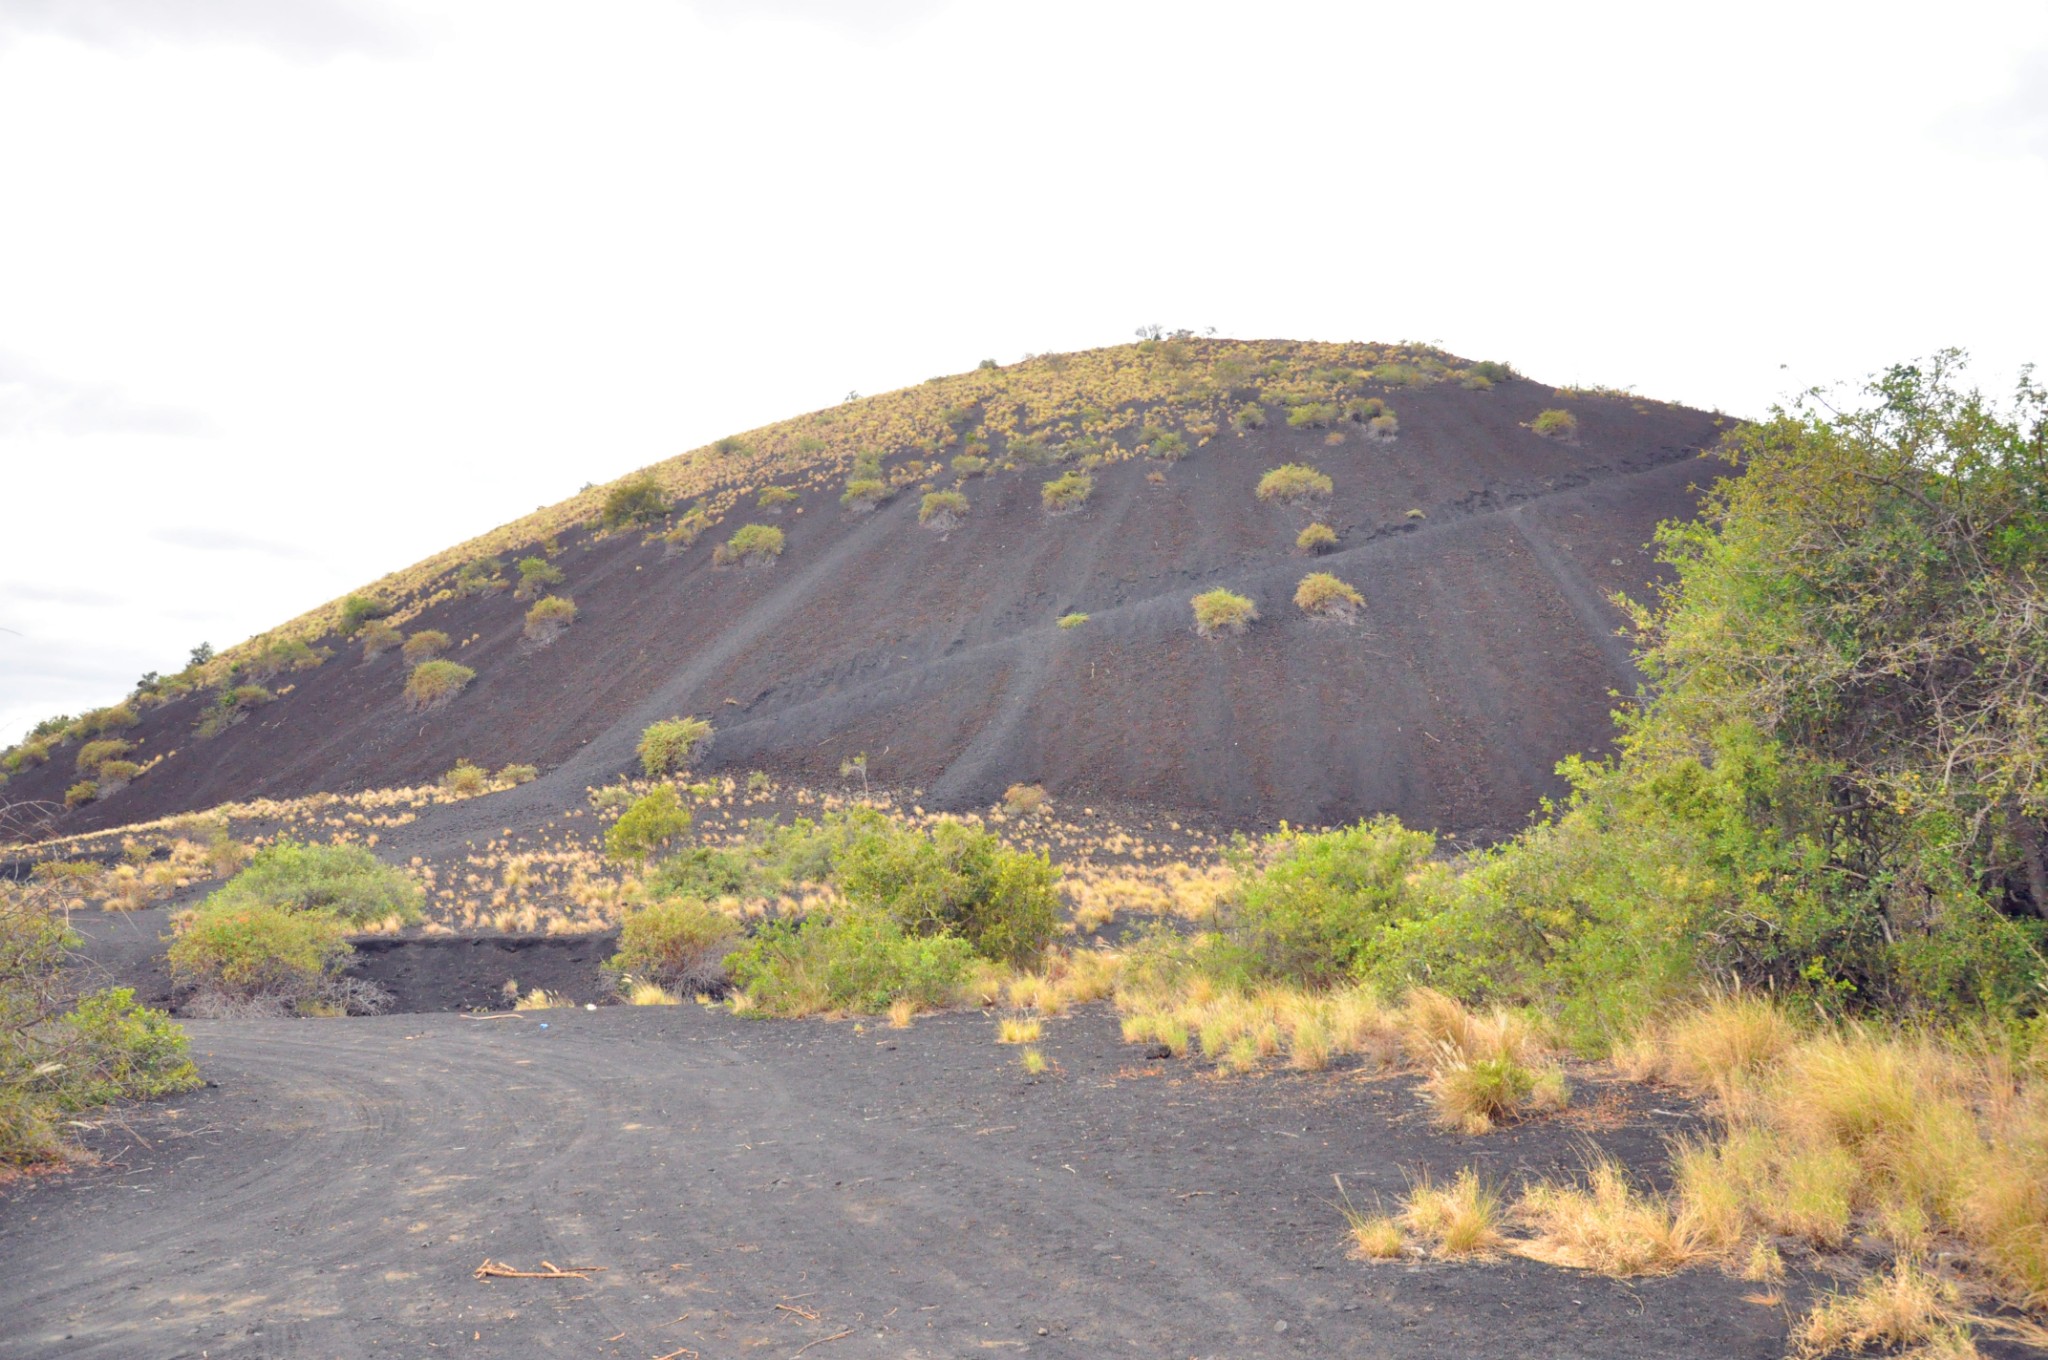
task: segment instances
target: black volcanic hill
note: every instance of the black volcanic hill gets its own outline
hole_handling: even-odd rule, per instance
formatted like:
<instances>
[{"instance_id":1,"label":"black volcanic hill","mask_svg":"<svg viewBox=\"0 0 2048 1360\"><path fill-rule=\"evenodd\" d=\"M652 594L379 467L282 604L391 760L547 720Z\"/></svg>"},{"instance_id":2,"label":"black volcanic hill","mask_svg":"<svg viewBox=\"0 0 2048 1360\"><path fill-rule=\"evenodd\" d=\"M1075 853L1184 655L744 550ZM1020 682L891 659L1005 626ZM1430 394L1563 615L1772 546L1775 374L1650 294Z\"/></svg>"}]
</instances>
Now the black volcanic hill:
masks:
<instances>
[{"instance_id":1,"label":"black volcanic hill","mask_svg":"<svg viewBox=\"0 0 2048 1360\"><path fill-rule=\"evenodd\" d=\"M595 489L368 587L407 634L440 629L474 679L445 707L415 713L402 698L409 665L396 649L366 660L329 605L131 702L132 782L58 816L55 832L110 826L241 799L430 781L459 760L538 765L542 779L493 801L496 818L518 801L561 807L630 767L639 731L653 719L695 713L717 725L710 766L836 781L842 760L865 752L873 780L920 787L932 807L987 805L1012 782L1040 782L1057 797L1140 804L1236 824L1334 821L1383 810L1438 829L1483 833L1516 827L1556 784L1554 762L1607 742L1612 691L1635 685L1610 594L1642 591L1656 575L1646 544L1659 520L1690 515L1719 417L1623 394L1564 391L1423 348L1180 339L984 368L798 418L684 455L640 474L647 520L606 531L604 505L630 510L633 481ZM514 563L546 556L578 613L551 644L528 638ZM79 779L77 735L30 756L16 747L7 797L60 800ZM1198 637L1190 597L1219 586L1251 598L1260 617L1242 636ZM1364 597L1353 623L1307 616L1292 599L1309 571L1332 572ZM1329 477L1328 499L1300 505L1258 498L1263 474L1292 462ZM770 565L718 565L719 548L747 523L779 528L785 547ZM275 697L210 737L197 726L235 684L261 684ZM1079 509L1049 514L1042 484L1077 471L1093 480ZM919 523L926 492L964 492L966 513ZM880 483L890 497L871 510L842 503L849 482ZM1336 542L1313 559L1295 546L1308 524L1327 524ZM1544 411L1569 412L1576 431L1537 433ZM300 641L332 655L309 666Z\"/></svg>"}]
</instances>

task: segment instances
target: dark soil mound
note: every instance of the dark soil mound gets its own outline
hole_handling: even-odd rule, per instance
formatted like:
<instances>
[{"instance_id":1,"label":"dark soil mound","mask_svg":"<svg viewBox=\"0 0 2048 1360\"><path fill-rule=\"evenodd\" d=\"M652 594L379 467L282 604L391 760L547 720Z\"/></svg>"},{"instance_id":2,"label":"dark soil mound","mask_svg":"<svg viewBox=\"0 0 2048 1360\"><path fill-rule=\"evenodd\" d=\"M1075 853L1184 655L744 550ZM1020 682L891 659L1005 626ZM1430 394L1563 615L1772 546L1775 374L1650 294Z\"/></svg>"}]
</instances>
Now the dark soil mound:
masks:
<instances>
[{"instance_id":1,"label":"dark soil mound","mask_svg":"<svg viewBox=\"0 0 2048 1360\"><path fill-rule=\"evenodd\" d=\"M1112 445L1080 510L1049 516L1039 486L1061 471L1019 436L995 440L990 475L958 481L972 509L949 533L918 524L920 489L956 485L939 448L894 498L869 514L841 508L844 468L820 464L777 511L755 509L756 480L728 492L723 523L679 553L643 532L562 534L555 563L581 612L558 641L534 646L511 591L439 598L406 625L444 630L477 678L447 707L414 714L401 699L407 667L396 651L369 662L336 637L326 665L277 678L290 691L208 741L194 735L210 691L145 710L133 760L176 751L123 790L56 818L56 831L86 830L242 799L431 781L458 760L536 763L545 777L474 814L493 821L576 802L585 786L629 769L640 728L656 718L695 712L718 726L710 766L830 779L858 752L876 781L921 788L936 807L984 806L1012 782L1041 782L1057 796L1129 801L1251 825L1279 818L1318 824L1386 810L1420 825L1477 834L1518 827L1541 795L1557 791L1554 762L1607 741L1612 692L1635 686L1610 593L1642 591L1657 572L1646 545L1660 519L1689 516L1720 421L1706 413L1621 397L1577 395L1516 378L1474 391L1455 381L1376 389L1398 410L1399 436L1385 441L1340 415L1331 427L1290 428L1270 390L1267 427L1195 437L1172 464ZM1189 598L1217 586L1252 597L1261 617L1244 636L1204 639L1193 632ZM1283 462L1309 462L1332 477L1335 494L1313 509L1259 501L1260 476ZM1309 570L1332 571L1365 597L1355 624L1308 617L1291 600ZM773 521L788 541L773 566L717 568L712 552L738 523ZM12 796L58 799L77 776L68 744L10 786ZM1549 407L1569 407L1579 427L1568 441L1539 438L1526 425ZM1312 518L1337 531L1336 549L1310 560L1294 542ZM1253 389L1204 388L1208 419ZM1200 428L1193 409L1150 408L1143 419Z\"/></svg>"}]
</instances>

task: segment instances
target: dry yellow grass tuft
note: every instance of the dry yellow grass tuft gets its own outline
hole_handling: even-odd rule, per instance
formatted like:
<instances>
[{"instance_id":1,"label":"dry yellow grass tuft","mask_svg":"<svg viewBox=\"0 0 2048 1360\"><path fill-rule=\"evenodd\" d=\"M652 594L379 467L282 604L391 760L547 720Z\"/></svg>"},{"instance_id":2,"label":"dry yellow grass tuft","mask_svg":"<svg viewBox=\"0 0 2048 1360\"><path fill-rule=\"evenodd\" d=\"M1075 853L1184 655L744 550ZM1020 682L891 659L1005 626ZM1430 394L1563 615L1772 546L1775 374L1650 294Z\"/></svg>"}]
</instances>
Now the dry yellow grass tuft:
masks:
<instances>
[{"instance_id":1,"label":"dry yellow grass tuft","mask_svg":"<svg viewBox=\"0 0 2048 1360\"><path fill-rule=\"evenodd\" d=\"M1535 1185L1526 1189L1516 1208L1516 1217L1533 1229L1533 1238L1515 1245L1516 1253L1548 1264L1616 1276L1670 1273L1706 1255L1706 1249L1690 1223L1674 1215L1666 1204L1635 1189L1620 1164L1601 1156L1588 1167L1585 1186Z\"/></svg>"},{"instance_id":2,"label":"dry yellow grass tuft","mask_svg":"<svg viewBox=\"0 0 2048 1360\"><path fill-rule=\"evenodd\" d=\"M1465 1167L1448 1186L1436 1186L1425 1176L1411 1189L1399 1221L1410 1232L1432 1245L1438 1256L1492 1256L1502 1245L1502 1198L1499 1191L1482 1183L1474 1170Z\"/></svg>"},{"instance_id":3,"label":"dry yellow grass tuft","mask_svg":"<svg viewBox=\"0 0 2048 1360\"><path fill-rule=\"evenodd\" d=\"M677 996L656 983L645 981L640 981L633 984L627 994L630 1004L637 1006L674 1006L680 1004Z\"/></svg>"},{"instance_id":4,"label":"dry yellow grass tuft","mask_svg":"<svg viewBox=\"0 0 2048 1360\"><path fill-rule=\"evenodd\" d=\"M1004 1017L999 1021L997 1031L997 1042L1001 1044L1033 1044L1041 1037L1042 1023L1037 1018L1021 1017Z\"/></svg>"}]
</instances>

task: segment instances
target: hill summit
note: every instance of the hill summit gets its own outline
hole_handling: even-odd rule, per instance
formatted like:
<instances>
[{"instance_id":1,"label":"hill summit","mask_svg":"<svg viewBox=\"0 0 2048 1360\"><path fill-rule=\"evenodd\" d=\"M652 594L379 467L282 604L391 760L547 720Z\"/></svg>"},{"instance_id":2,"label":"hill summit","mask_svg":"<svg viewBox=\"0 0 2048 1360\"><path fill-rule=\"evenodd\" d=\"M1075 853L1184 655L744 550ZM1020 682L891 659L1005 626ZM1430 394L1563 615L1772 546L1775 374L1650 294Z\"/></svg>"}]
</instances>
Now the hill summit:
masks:
<instances>
[{"instance_id":1,"label":"hill summit","mask_svg":"<svg viewBox=\"0 0 2048 1360\"><path fill-rule=\"evenodd\" d=\"M1205 339L1184 335L979 369L811 413L690 451L449 549L92 714L52 721L4 756L12 798L64 804L51 830L88 831L242 799L424 783L458 763L534 766L541 777L505 798L561 807L631 766L645 726L690 715L714 725L710 766L832 781L855 769L945 809L986 805L1012 784L1231 824L1334 821L1382 811L1446 831L1487 835L1516 827L1555 784L1554 762L1607 742L1611 692L1635 685L1612 594L1642 591L1657 575L1647 544L1658 521L1693 513L1698 453L1719 439L1720 417L1619 392L1561 389L1422 346Z\"/></svg>"}]
</instances>

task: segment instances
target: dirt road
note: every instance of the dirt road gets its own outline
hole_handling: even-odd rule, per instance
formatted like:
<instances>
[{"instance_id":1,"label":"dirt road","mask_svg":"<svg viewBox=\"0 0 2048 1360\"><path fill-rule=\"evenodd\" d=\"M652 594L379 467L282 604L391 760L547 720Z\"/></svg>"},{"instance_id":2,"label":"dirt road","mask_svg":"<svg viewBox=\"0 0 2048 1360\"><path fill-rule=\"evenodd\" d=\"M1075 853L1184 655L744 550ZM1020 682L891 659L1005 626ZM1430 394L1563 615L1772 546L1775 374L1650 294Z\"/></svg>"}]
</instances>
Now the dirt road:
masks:
<instances>
[{"instance_id":1,"label":"dirt road","mask_svg":"<svg viewBox=\"0 0 2048 1360\"><path fill-rule=\"evenodd\" d=\"M408 1014L367 1020L192 1023L195 1053L215 1085L97 1136L108 1165L0 1192L0 1357L636 1357L953 1357L983 1353L1081 1357L1775 1357L1783 1352L1783 1311L1741 1301L1747 1288L1710 1271L1622 1284L1512 1261L1484 1268L1428 1263L1370 1266L1345 1258L1333 1174L1359 1203L1397 1196L1422 1166L1442 1175L1470 1162L1506 1182L1577 1165L1594 1126L1553 1122L1470 1141L1431 1130L1409 1081L1342 1074L1215 1079L1122 1045L1103 1011L1049 1021L1044 1046L1057 1074L1030 1082L980 1013L922 1019L914 1028L749 1021L689 1007L531 1013L498 1020ZM1665 1121L1644 1110L1597 1139L1634 1163L1655 1165ZM605 1266L586 1281L472 1278L485 1257L517 1265Z\"/></svg>"}]
</instances>

